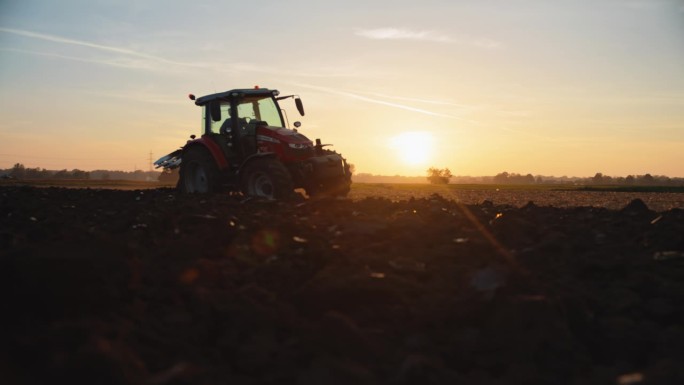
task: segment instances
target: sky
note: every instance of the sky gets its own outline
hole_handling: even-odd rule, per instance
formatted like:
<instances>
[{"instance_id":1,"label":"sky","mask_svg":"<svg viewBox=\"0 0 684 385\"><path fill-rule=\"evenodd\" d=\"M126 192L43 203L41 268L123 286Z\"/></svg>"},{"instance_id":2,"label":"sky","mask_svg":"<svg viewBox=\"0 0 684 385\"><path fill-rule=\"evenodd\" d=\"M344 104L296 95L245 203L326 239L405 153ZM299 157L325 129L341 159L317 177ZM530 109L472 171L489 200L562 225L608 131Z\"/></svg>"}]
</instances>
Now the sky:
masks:
<instances>
[{"instance_id":1,"label":"sky","mask_svg":"<svg viewBox=\"0 0 684 385\"><path fill-rule=\"evenodd\" d=\"M156 159L182 146L191 134L200 134L200 110L186 97L190 93L201 95L257 85L302 97L307 115L299 117L291 100L282 102L290 120L301 120L301 133L334 145L359 172L386 175L425 175L428 167L449 168L454 175L494 175L501 172L562 176L592 176L598 172L613 176L652 174L684 178L684 0L433 0L413 1L393 0L328 2L297 0L286 1L64 0L0 0L0 170L16 163L49 169L116 170L150 169L150 158Z\"/></svg>"}]
</instances>

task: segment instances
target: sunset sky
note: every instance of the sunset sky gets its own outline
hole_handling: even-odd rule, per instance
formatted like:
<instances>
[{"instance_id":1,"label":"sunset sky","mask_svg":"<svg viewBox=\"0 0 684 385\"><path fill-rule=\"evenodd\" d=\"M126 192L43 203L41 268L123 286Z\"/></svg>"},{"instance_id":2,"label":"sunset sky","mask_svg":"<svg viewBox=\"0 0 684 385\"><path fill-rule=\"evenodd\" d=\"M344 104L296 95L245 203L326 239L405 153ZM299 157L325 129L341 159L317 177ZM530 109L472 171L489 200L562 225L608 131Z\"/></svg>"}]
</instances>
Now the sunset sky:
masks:
<instances>
[{"instance_id":1,"label":"sunset sky","mask_svg":"<svg viewBox=\"0 0 684 385\"><path fill-rule=\"evenodd\" d=\"M302 96L307 115L299 118L291 101L283 102L291 121L302 121L301 133L334 145L360 172L388 175L423 175L429 166L450 168L454 175L493 175L502 171L561 176L650 174L684 177L684 0L636 0L364 1L172 1L0 0L0 168L8 168L19 161L29 167L129 170L149 168L150 151L155 159L181 146L190 134L200 134L200 109L187 99L188 92L200 95L256 85Z\"/></svg>"}]
</instances>

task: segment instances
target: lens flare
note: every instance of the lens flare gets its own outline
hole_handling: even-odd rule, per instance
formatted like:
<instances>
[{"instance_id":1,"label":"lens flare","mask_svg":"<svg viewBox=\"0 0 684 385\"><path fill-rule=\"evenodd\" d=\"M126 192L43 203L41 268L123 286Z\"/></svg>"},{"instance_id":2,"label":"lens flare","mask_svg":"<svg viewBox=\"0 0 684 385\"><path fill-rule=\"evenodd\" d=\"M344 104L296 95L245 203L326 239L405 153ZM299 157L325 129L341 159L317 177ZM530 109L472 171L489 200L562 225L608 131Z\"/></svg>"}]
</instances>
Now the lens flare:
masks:
<instances>
[{"instance_id":1,"label":"lens flare","mask_svg":"<svg viewBox=\"0 0 684 385\"><path fill-rule=\"evenodd\" d=\"M280 234L278 231L265 229L260 231L253 236L252 241L252 248L256 253L260 255L267 256L274 254L278 250L280 243Z\"/></svg>"}]
</instances>

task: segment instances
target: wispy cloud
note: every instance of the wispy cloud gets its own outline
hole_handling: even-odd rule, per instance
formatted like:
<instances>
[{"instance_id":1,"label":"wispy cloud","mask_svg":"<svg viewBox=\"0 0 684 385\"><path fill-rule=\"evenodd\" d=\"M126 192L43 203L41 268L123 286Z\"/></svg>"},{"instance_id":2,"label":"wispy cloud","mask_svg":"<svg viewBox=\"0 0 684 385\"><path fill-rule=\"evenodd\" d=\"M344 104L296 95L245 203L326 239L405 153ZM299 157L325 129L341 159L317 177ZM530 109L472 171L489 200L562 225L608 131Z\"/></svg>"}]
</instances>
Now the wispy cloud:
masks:
<instances>
[{"instance_id":1,"label":"wispy cloud","mask_svg":"<svg viewBox=\"0 0 684 385\"><path fill-rule=\"evenodd\" d=\"M151 93L138 90L133 90L135 91L115 93L117 92L87 91L82 92L86 94L101 97L119 99L131 102L142 103L166 104L179 105L186 105L191 104L188 100L188 98L180 95L173 95L157 93Z\"/></svg>"},{"instance_id":2,"label":"wispy cloud","mask_svg":"<svg viewBox=\"0 0 684 385\"><path fill-rule=\"evenodd\" d=\"M138 70L176 72L190 68L199 68L220 73L233 73L252 72L279 76L316 78L347 77L355 77L359 75L359 71L354 68L337 67L325 68L318 67L309 71L288 70L281 67L267 66L247 62L225 61L217 60L207 61L195 60L191 62L178 61L126 48L73 39L52 34L48 34L25 30L0 27L0 33L6 33L59 44L85 47L97 51L111 54L105 57L88 57L69 55L59 52L52 52L48 50L31 50L20 48L0 48L0 51L21 53L101 65Z\"/></svg>"},{"instance_id":3,"label":"wispy cloud","mask_svg":"<svg viewBox=\"0 0 684 385\"><path fill-rule=\"evenodd\" d=\"M383 40L410 40L427 41L447 43L451 42L451 38L446 35L441 34L435 31L415 31L403 29L391 28L379 28L377 29L373 29L357 30L356 35L372 39Z\"/></svg>"},{"instance_id":4,"label":"wispy cloud","mask_svg":"<svg viewBox=\"0 0 684 385\"><path fill-rule=\"evenodd\" d=\"M476 120L463 118L459 116L441 113L425 109L418 108L404 104L396 103L361 95L357 92L352 92L345 90L335 89L307 84L295 83L291 85L347 97L358 100L427 115L446 118L453 119L469 123L476 127L482 125L482 122ZM452 106L463 108L484 108L482 107L471 107L446 101L433 100L396 96L389 96L381 94L370 94L379 97L388 98L398 100L412 101L429 104ZM498 130L512 133L517 135L530 137L538 140L555 141L552 137L538 134L525 130L514 128L504 123L492 127ZM515 114L520 117L525 117L530 113L526 111L499 111L494 112L500 114L512 115Z\"/></svg>"},{"instance_id":5,"label":"wispy cloud","mask_svg":"<svg viewBox=\"0 0 684 385\"><path fill-rule=\"evenodd\" d=\"M496 48L500 46L499 42L489 39L464 36L451 36L432 30L415 30L395 28L377 28L375 29L361 29L356 31L355 35L366 38L377 40L398 40L421 41L443 43L449 43L475 46L483 48Z\"/></svg>"},{"instance_id":6,"label":"wispy cloud","mask_svg":"<svg viewBox=\"0 0 684 385\"><path fill-rule=\"evenodd\" d=\"M73 39L55 35L46 34L24 30L0 27L0 32L36 39L58 43L86 47L98 50L125 55L127 56L141 58L163 64L167 64L191 67L197 67L196 63L187 63L170 60L165 58L125 48L107 45L86 41Z\"/></svg>"},{"instance_id":7,"label":"wispy cloud","mask_svg":"<svg viewBox=\"0 0 684 385\"><path fill-rule=\"evenodd\" d=\"M368 97L343 90L298 83L292 84L303 88L307 88L323 92L347 97L358 100L404 110L418 113L431 116L442 117L467 121L468 120L455 116L432 111L411 106Z\"/></svg>"},{"instance_id":8,"label":"wispy cloud","mask_svg":"<svg viewBox=\"0 0 684 385\"><path fill-rule=\"evenodd\" d=\"M48 57L81 62L115 67L133 69L155 70L159 70L158 66L156 66L145 60L132 60L129 58L116 58L109 60L85 58L65 55L54 53L19 49L9 48L0 48L0 51L20 53L24 54Z\"/></svg>"},{"instance_id":9,"label":"wispy cloud","mask_svg":"<svg viewBox=\"0 0 684 385\"><path fill-rule=\"evenodd\" d=\"M464 110L475 110L481 108L477 106L472 106L451 101L447 100L441 100L418 98L408 97L393 95L389 95L377 93L368 93L371 95L377 97L389 99L420 103L452 107L455 107Z\"/></svg>"}]
</instances>

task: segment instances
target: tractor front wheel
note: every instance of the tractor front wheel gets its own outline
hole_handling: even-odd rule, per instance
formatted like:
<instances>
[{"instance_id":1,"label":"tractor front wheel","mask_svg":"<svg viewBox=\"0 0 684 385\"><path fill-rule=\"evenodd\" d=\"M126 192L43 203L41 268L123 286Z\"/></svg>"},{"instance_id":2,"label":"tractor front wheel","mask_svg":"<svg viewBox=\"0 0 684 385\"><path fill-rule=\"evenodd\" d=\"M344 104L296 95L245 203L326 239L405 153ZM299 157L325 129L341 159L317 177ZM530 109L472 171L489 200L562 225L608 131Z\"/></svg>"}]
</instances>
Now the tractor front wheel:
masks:
<instances>
[{"instance_id":1,"label":"tractor front wheel","mask_svg":"<svg viewBox=\"0 0 684 385\"><path fill-rule=\"evenodd\" d=\"M293 186L290 174L283 164L276 159L270 158L259 158L251 161L241 172L241 188L243 193L248 196L258 197L270 199L280 199L290 197L293 193Z\"/></svg>"},{"instance_id":2,"label":"tractor front wheel","mask_svg":"<svg viewBox=\"0 0 684 385\"><path fill-rule=\"evenodd\" d=\"M189 148L183 155L179 175L178 189L182 192L187 193L203 193L216 192L220 191L220 176L218 168L213 158L204 148L198 147Z\"/></svg>"}]
</instances>

